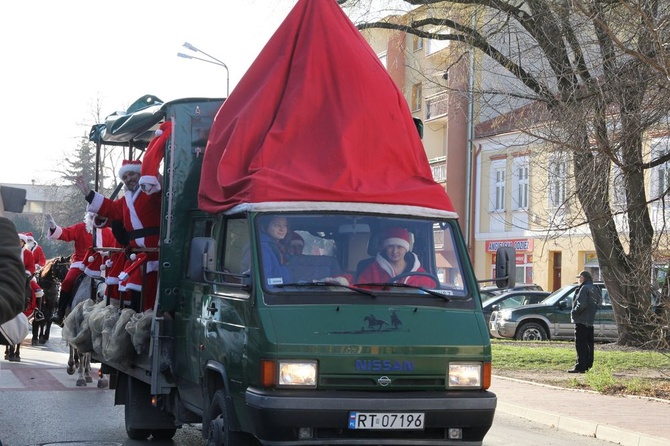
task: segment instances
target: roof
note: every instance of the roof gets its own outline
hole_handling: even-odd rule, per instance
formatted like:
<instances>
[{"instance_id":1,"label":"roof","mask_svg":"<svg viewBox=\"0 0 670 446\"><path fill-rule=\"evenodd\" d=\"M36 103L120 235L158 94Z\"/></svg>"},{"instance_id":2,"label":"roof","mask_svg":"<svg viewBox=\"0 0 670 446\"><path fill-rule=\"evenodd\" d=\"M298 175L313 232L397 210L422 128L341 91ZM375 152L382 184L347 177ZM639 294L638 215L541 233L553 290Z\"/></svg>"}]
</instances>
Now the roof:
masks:
<instances>
[{"instance_id":1,"label":"roof","mask_svg":"<svg viewBox=\"0 0 670 446\"><path fill-rule=\"evenodd\" d=\"M204 155L198 206L208 212L230 212L246 209L269 209L278 204L283 210L288 202L297 209L318 205L322 209L432 214L455 217L453 206L443 187L433 180L429 164L406 100L368 44L338 5L332 0L300 0L271 38L219 111L212 127Z\"/></svg>"}]
</instances>

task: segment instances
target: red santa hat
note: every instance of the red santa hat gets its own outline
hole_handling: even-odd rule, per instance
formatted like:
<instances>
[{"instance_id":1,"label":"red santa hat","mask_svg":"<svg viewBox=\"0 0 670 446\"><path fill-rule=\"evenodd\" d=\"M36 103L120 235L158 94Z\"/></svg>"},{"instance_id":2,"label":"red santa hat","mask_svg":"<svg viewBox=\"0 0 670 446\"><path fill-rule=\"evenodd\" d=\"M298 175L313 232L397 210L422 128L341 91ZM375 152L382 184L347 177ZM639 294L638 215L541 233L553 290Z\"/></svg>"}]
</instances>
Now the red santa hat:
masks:
<instances>
[{"instance_id":1,"label":"red santa hat","mask_svg":"<svg viewBox=\"0 0 670 446\"><path fill-rule=\"evenodd\" d=\"M142 165L141 161L137 160L123 160L122 165L118 172L119 179L123 179L123 177L126 173L131 172L141 173Z\"/></svg>"},{"instance_id":2,"label":"red santa hat","mask_svg":"<svg viewBox=\"0 0 670 446\"><path fill-rule=\"evenodd\" d=\"M105 270L106 266L105 261L106 256L101 252L94 251L93 249L89 249L83 263L84 267L83 271L87 276L98 278L102 275L101 271Z\"/></svg>"},{"instance_id":3,"label":"red santa hat","mask_svg":"<svg viewBox=\"0 0 670 446\"><path fill-rule=\"evenodd\" d=\"M408 251L410 247L410 238L409 233L406 229L398 227L388 228L384 236L383 247L391 245L395 245L403 247Z\"/></svg>"},{"instance_id":4,"label":"red santa hat","mask_svg":"<svg viewBox=\"0 0 670 446\"><path fill-rule=\"evenodd\" d=\"M24 235L26 235L28 241L34 241L34 237L32 233L33 232L28 232Z\"/></svg>"},{"instance_id":5,"label":"red santa hat","mask_svg":"<svg viewBox=\"0 0 670 446\"><path fill-rule=\"evenodd\" d=\"M26 234L24 233L18 233L19 239L26 243L28 242L28 239Z\"/></svg>"},{"instance_id":6,"label":"red santa hat","mask_svg":"<svg viewBox=\"0 0 670 446\"><path fill-rule=\"evenodd\" d=\"M169 120L162 123L159 128L155 133L155 137L151 141L148 146L144 156L141 174L142 175L139 181L140 186L145 193L152 194L160 191L161 189L159 178L159 166L164 157L165 147L170 138L171 134L172 123Z\"/></svg>"}]
</instances>

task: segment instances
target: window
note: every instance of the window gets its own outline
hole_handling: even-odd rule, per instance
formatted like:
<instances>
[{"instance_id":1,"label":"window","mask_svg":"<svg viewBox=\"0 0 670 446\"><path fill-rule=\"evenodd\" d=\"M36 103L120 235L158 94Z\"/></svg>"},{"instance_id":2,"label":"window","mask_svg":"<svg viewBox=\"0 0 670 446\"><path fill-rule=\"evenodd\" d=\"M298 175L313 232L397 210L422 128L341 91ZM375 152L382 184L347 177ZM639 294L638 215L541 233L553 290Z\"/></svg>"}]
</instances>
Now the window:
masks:
<instances>
[{"instance_id":1,"label":"window","mask_svg":"<svg viewBox=\"0 0 670 446\"><path fill-rule=\"evenodd\" d=\"M388 69L387 60L387 53L383 53L378 56L380 61L384 67Z\"/></svg>"},{"instance_id":2,"label":"window","mask_svg":"<svg viewBox=\"0 0 670 446\"><path fill-rule=\"evenodd\" d=\"M229 219L226 226L226 233L225 246L223 250L223 268L225 272L236 274L242 274L249 271L250 265L250 247L249 242L250 242L248 221L245 218Z\"/></svg>"},{"instance_id":3,"label":"window","mask_svg":"<svg viewBox=\"0 0 670 446\"><path fill-rule=\"evenodd\" d=\"M431 167L433 178L436 182L446 182L446 163L443 159L442 161L431 164Z\"/></svg>"},{"instance_id":4,"label":"window","mask_svg":"<svg viewBox=\"0 0 670 446\"><path fill-rule=\"evenodd\" d=\"M566 162L562 158L556 157L549 162L549 206L553 208L561 207L564 204L566 196Z\"/></svg>"},{"instance_id":5,"label":"window","mask_svg":"<svg viewBox=\"0 0 670 446\"><path fill-rule=\"evenodd\" d=\"M670 186L670 162L665 162L652 170L651 175L651 198L655 200L662 198L663 202L667 203L670 202L670 197L668 197L668 189ZM653 160L657 159L670 153L670 137L664 137L662 138L658 138L652 141L652 150L651 155Z\"/></svg>"},{"instance_id":6,"label":"window","mask_svg":"<svg viewBox=\"0 0 670 446\"><path fill-rule=\"evenodd\" d=\"M514 160L514 201L514 209L528 209L529 179L529 166L528 157L519 157Z\"/></svg>"},{"instance_id":7,"label":"window","mask_svg":"<svg viewBox=\"0 0 670 446\"><path fill-rule=\"evenodd\" d=\"M496 168L494 171L494 176L495 180L494 187L495 192L494 205L494 211L505 211L505 171L504 166L501 168Z\"/></svg>"},{"instance_id":8,"label":"window","mask_svg":"<svg viewBox=\"0 0 670 446\"><path fill-rule=\"evenodd\" d=\"M614 165L612 167L612 190L611 194L612 198L612 204L620 209L624 209L626 201L624 180L622 171L618 166Z\"/></svg>"},{"instance_id":9,"label":"window","mask_svg":"<svg viewBox=\"0 0 670 446\"><path fill-rule=\"evenodd\" d=\"M423 38L419 37L420 36L413 35L413 43L412 45L413 51L417 51L422 49L423 47Z\"/></svg>"},{"instance_id":10,"label":"window","mask_svg":"<svg viewBox=\"0 0 670 446\"><path fill-rule=\"evenodd\" d=\"M450 41L448 40L427 39L426 44L426 55L431 55L448 47ZM446 30L436 31L436 30L431 32L442 35L446 35L450 33Z\"/></svg>"},{"instance_id":11,"label":"window","mask_svg":"<svg viewBox=\"0 0 670 446\"><path fill-rule=\"evenodd\" d=\"M411 101L412 99L411 105L412 111L417 111L421 110L422 106L422 83L418 83L413 85L412 90L412 96Z\"/></svg>"}]
</instances>

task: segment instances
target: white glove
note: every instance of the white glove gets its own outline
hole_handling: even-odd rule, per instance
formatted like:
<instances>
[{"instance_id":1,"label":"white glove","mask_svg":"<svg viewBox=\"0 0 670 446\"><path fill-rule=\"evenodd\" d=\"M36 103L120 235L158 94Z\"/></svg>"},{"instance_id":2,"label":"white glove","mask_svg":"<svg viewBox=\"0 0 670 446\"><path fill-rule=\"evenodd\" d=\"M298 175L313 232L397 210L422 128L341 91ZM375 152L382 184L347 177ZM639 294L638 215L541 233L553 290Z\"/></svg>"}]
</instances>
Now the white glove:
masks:
<instances>
[{"instance_id":1,"label":"white glove","mask_svg":"<svg viewBox=\"0 0 670 446\"><path fill-rule=\"evenodd\" d=\"M56 227L56 223L51 214L47 214L46 217L46 221L50 228L51 229L55 229Z\"/></svg>"},{"instance_id":2,"label":"white glove","mask_svg":"<svg viewBox=\"0 0 670 446\"><path fill-rule=\"evenodd\" d=\"M327 282L334 283L345 286L349 286L350 285L348 281L345 277L339 276L335 277L327 277L322 280L323 282Z\"/></svg>"}]
</instances>

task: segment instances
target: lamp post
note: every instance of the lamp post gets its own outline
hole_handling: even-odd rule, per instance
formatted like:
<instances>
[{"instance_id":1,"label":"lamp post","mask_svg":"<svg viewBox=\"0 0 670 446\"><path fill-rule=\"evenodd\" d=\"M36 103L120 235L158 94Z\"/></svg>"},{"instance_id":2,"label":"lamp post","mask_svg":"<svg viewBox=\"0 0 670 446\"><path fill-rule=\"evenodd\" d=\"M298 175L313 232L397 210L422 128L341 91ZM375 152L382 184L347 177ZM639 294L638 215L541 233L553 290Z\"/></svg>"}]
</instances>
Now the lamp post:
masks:
<instances>
[{"instance_id":1,"label":"lamp post","mask_svg":"<svg viewBox=\"0 0 670 446\"><path fill-rule=\"evenodd\" d=\"M221 66L226 70L226 99L229 95L229 70L226 64L220 60L210 55L199 49L187 42L182 45L187 49L197 53L197 52L201 53L209 58L209 59L202 58L179 52L176 56L188 59L193 59Z\"/></svg>"}]
</instances>

